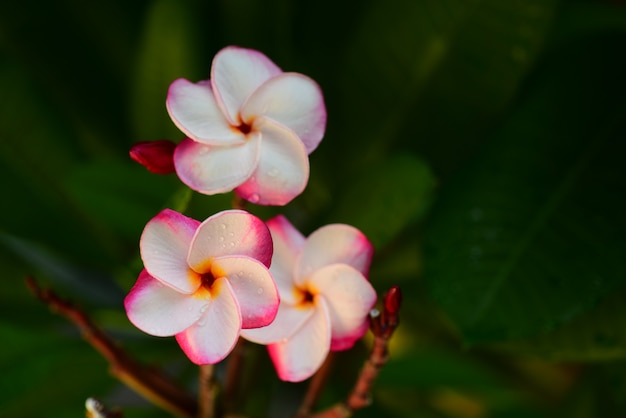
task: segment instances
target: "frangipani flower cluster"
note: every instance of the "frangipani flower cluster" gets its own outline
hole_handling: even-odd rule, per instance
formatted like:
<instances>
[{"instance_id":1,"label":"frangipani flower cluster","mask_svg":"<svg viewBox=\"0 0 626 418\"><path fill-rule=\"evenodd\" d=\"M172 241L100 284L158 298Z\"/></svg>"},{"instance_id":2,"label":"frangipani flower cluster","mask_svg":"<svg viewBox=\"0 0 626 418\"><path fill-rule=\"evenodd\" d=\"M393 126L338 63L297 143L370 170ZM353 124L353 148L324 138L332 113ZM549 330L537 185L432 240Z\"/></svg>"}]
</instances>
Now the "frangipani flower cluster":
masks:
<instances>
[{"instance_id":1,"label":"frangipani flower cluster","mask_svg":"<svg viewBox=\"0 0 626 418\"><path fill-rule=\"evenodd\" d=\"M166 208L147 223L141 237L140 248L144 269L125 300L125 307L130 321L146 333L157 336L174 336L189 359L198 364L213 364L225 358L233 348L240 335L251 341L266 345L281 380L300 381L312 376L330 352L348 349L368 330L368 315L376 300L376 293L366 278L374 249L362 232L348 225L335 224L322 227L306 238L281 214L265 223L255 216L242 210L223 211L201 222ZM176 172L182 181L192 189L205 194L234 191L245 200L263 205L285 205L306 188L309 174L308 154L316 148L325 134L326 112L321 91L314 81L300 74L283 72L261 52L230 46L220 51L213 60L210 80L194 83L178 78L170 87L166 105L171 118L187 137L177 145L167 141L156 141L137 144L131 151L131 157L156 173Z\"/></svg>"}]
</instances>

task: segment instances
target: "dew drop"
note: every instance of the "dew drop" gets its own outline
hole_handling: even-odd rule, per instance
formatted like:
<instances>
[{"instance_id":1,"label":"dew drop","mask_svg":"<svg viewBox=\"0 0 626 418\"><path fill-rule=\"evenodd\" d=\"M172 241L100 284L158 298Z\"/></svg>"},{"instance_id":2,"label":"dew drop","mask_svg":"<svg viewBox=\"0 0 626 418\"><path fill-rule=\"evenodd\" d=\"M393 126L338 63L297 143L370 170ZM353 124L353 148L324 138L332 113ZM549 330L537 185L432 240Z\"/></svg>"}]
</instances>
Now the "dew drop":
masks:
<instances>
[{"instance_id":1,"label":"dew drop","mask_svg":"<svg viewBox=\"0 0 626 418\"><path fill-rule=\"evenodd\" d=\"M234 247L235 247L235 242L230 242L229 245L231 248Z\"/></svg>"},{"instance_id":2,"label":"dew drop","mask_svg":"<svg viewBox=\"0 0 626 418\"><path fill-rule=\"evenodd\" d=\"M224 236L219 236L219 238L218 238L220 242L222 242L226 239L225 238Z\"/></svg>"},{"instance_id":3,"label":"dew drop","mask_svg":"<svg viewBox=\"0 0 626 418\"><path fill-rule=\"evenodd\" d=\"M264 293L264 289L262 288L258 288L257 290L257 294L260 295Z\"/></svg>"},{"instance_id":4,"label":"dew drop","mask_svg":"<svg viewBox=\"0 0 626 418\"><path fill-rule=\"evenodd\" d=\"M256 203L259 202L260 198L261 197L257 194L255 193L251 195L250 195L247 200L252 203Z\"/></svg>"},{"instance_id":5,"label":"dew drop","mask_svg":"<svg viewBox=\"0 0 626 418\"><path fill-rule=\"evenodd\" d=\"M267 173L268 176L271 177L277 177L280 173L280 171L276 168L271 168Z\"/></svg>"},{"instance_id":6,"label":"dew drop","mask_svg":"<svg viewBox=\"0 0 626 418\"><path fill-rule=\"evenodd\" d=\"M234 237L235 233L233 232L229 232L229 236L232 237Z\"/></svg>"},{"instance_id":7,"label":"dew drop","mask_svg":"<svg viewBox=\"0 0 626 418\"><path fill-rule=\"evenodd\" d=\"M228 227L227 226L225 223L221 223L220 226L221 229L224 230Z\"/></svg>"}]
</instances>

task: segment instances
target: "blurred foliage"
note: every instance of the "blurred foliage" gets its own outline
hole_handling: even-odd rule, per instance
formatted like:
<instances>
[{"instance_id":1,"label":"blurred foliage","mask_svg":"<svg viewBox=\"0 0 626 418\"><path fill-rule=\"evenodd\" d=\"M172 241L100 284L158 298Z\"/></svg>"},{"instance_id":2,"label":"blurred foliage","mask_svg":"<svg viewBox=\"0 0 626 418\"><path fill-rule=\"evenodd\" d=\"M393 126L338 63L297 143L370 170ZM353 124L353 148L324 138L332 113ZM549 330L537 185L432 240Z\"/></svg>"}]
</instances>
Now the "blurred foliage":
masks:
<instances>
[{"instance_id":1,"label":"blurred foliage","mask_svg":"<svg viewBox=\"0 0 626 418\"><path fill-rule=\"evenodd\" d=\"M618 1L498 0L402 0L350 2L149 0L96 2L23 0L0 5L0 174L3 196L0 208L0 260L4 281L0 295L0 328L5 342L0 349L0 417L81 416L85 398L95 396L124 409L128 417L166 416L107 376L107 366L67 322L51 314L28 294L22 279L29 273L77 302L134 355L163 367L193 391L196 375L173 340L146 336L128 324L121 305L140 268L137 243L144 224L163 207L174 207L200 219L230 206L232 195L204 196L189 193L174 176L153 176L128 158L128 148L136 141L183 138L167 117L164 102L170 82L181 76L195 81L208 78L212 55L227 44L260 49L285 70L306 73L322 85L329 113L327 136L311 157L311 178L306 192L285 208L250 207L263 219L284 212L305 234L330 221L351 223L365 232L377 248L370 279L381 295L392 284L401 284L405 296L401 326L392 346L392 358L375 388L372 406L357 413L358 417L626 417L626 197L624 164L626 125L626 7ZM252 346L243 382L252 392L240 410L255 416L290 416L306 386L278 382L262 347ZM326 406L344 397L366 352L363 344L341 357L320 403Z\"/></svg>"}]
</instances>

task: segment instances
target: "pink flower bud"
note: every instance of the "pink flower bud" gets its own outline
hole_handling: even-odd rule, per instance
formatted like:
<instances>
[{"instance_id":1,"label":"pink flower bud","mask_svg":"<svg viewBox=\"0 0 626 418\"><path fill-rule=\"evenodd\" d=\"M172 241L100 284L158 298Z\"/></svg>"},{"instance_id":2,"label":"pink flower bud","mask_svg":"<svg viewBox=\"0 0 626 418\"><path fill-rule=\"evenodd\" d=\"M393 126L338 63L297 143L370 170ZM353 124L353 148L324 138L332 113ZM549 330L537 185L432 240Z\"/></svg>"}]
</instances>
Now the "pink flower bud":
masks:
<instances>
[{"instance_id":1,"label":"pink flower bud","mask_svg":"<svg viewBox=\"0 0 626 418\"><path fill-rule=\"evenodd\" d=\"M393 315L397 315L399 311L401 305L402 299L402 295L401 290L399 286L392 286L389 290L385 296L384 305L386 313Z\"/></svg>"},{"instance_id":2,"label":"pink flower bud","mask_svg":"<svg viewBox=\"0 0 626 418\"><path fill-rule=\"evenodd\" d=\"M150 172L158 174L166 174L173 173L175 170L173 159L173 154L177 144L167 140L160 140L156 141L149 141L137 143L131 147L129 154L132 159L147 168Z\"/></svg>"}]
</instances>

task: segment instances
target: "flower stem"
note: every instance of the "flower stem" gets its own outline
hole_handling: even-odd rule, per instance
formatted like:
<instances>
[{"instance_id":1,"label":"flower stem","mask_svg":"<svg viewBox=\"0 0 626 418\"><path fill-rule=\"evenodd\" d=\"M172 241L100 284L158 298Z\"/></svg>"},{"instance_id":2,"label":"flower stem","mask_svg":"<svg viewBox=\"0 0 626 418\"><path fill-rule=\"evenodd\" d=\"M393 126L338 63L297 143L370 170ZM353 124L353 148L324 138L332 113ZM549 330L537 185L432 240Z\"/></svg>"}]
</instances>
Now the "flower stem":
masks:
<instances>
[{"instance_id":1,"label":"flower stem","mask_svg":"<svg viewBox=\"0 0 626 418\"><path fill-rule=\"evenodd\" d=\"M240 380L246 341L240 337L233 350L229 356L225 374L224 383L223 407L226 414L229 414L233 412L235 401L239 387Z\"/></svg>"},{"instance_id":2,"label":"flower stem","mask_svg":"<svg viewBox=\"0 0 626 418\"><path fill-rule=\"evenodd\" d=\"M198 413L198 418L214 418L216 414L215 408L216 406L215 399L216 401L217 385L214 376L214 365L209 364L199 366L199 376Z\"/></svg>"},{"instance_id":3,"label":"flower stem","mask_svg":"<svg viewBox=\"0 0 626 418\"><path fill-rule=\"evenodd\" d=\"M27 277L26 283L31 292L40 300L49 306L51 310L63 316L77 326L80 330L84 339L108 361L110 373L131 388L162 408L178 416L191 418L196 416L197 406L195 400L179 388L179 386L155 369L141 364L124 351L99 328L91 320L86 314L69 302L62 299L49 289L42 289L33 278Z\"/></svg>"},{"instance_id":4,"label":"flower stem","mask_svg":"<svg viewBox=\"0 0 626 418\"><path fill-rule=\"evenodd\" d=\"M334 365L335 353L331 351L320 368L314 375L311 380L302 402L297 413L296 418L304 418L310 415L321 394L323 388Z\"/></svg>"}]
</instances>

